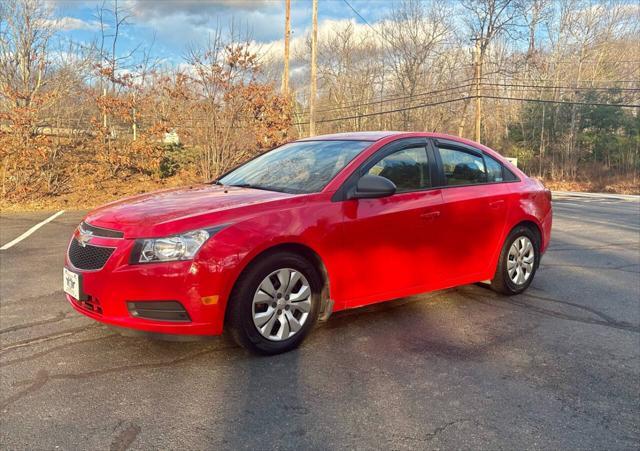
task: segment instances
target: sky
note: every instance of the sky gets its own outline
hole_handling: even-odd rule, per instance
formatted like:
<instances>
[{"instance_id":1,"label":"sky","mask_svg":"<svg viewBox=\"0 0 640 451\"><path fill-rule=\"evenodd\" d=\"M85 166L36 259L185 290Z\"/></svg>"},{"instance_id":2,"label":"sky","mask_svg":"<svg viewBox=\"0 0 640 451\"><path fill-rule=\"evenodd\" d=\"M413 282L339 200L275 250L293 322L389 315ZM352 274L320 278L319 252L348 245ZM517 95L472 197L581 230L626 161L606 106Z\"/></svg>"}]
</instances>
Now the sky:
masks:
<instances>
[{"instance_id":1,"label":"sky","mask_svg":"<svg viewBox=\"0 0 640 451\"><path fill-rule=\"evenodd\" d=\"M267 48L281 48L284 31L285 4L282 0L118 0L118 4L131 16L119 42L119 53L125 53L139 45L147 48L151 47L152 55L173 64L179 64L188 46L203 44L218 26L227 31L232 21L237 28L249 33L250 39ZM103 1L47 0L55 15L61 36L81 43L89 43L99 36L99 24L97 20L97 11ZM367 26L343 0L319 0L318 14L320 30L341 23L354 22L359 28ZM291 0L291 15L292 39L300 41L311 28L311 0ZM381 20L390 10L392 2L383 0L348 0L349 4L372 25ZM113 0L106 0L106 7L112 10Z\"/></svg>"}]
</instances>

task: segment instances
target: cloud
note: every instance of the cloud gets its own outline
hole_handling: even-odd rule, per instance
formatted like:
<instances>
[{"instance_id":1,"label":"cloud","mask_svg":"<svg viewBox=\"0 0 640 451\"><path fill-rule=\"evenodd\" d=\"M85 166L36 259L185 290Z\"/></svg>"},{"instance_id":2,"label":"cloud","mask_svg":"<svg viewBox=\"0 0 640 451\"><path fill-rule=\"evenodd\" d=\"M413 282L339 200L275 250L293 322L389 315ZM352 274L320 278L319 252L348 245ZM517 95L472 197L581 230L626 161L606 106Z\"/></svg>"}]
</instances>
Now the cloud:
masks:
<instances>
[{"instance_id":1,"label":"cloud","mask_svg":"<svg viewBox=\"0 0 640 451\"><path fill-rule=\"evenodd\" d=\"M121 4L130 13L134 15L136 24L140 25L156 32L161 41L170 42L172 47L177 48L192 43L201 43L207 40L209 34L214 33L219 30L224 33L228 32L232 23L236 32L248 35L258 41L270 41L282 35L284 31L284 14L283 3L264 0L214 1L202 2L189 0L185 1L168 0L155 2L151 2L140 0L128 0Z\"/></svg>"},{"instance_id":2,"label":"cloud","mask_svg":"<svg viewBox=\"0 0 640 451\"><path fill-rule=\"evenodd\" d=\"M230 12L263 10L266 9L280 9L280 2L276 2L268 0L209 0L205 2L196 0L166 0L154 2L143 0L126 0L124 5L138 16L147 18L154 17L160 17L170 15L183 15L197 17L204 15L218 14Z\"/></svg>"},{"instance_id":3,"label":"cloud","mask_svg":"<svg viewBox=\"0 0 640 451\"><path fill-rule=\"evenodd\" d=\"M262 29L266 23L268 29L274 26L273 15L283 17L283 8L281 2L262 0L238 0L234 1L210 0L205 2L189 0L166 0L155 2L140 0L126 0L123 6L135 16L139 22L152 24L169 21L174 19L178 25L202 27L206 26L210 27L219 24L225 25L233 20L240 23L247 23L252 29L254 25L260 25Z\"/></svg>"},{"instance_id":4,"label":"cloud","mask_svg":"<svg viewBox=\"0 0 640 451\"><path fill-rule=\"evenodd\" d=\"M100 29L100 25L99 22L94 20L88 21L73 17L62 17L51 20L47 20L47 25L59 30L67 31L76 30L82 30L95 31Z\"/></svg>"},{"instance_id":5,"label":"cloud","mask_svg":"<svg viewBox=\"0 0 640 451\"><path fill-rule=\"evenodd\" d=\"M362 23L357 22L353 19L326 19L319 22L318 27L318 39L320 43L327 42L338 33L341 33L350 28L354 39L354 43L366 41L377 47L382 47L382 37L367 25ZM252 48L266 58L275 62L282 60L284 52L284 39L282 38L265 43L257 42L252 42ZM293 59L294 57L308 53L307 44L310 34L310 28L306 28L296 35L291 38L290 45L290 53ZM381 22L371 24L374 29L380 31Z\"/></svg>"}]
</instances>

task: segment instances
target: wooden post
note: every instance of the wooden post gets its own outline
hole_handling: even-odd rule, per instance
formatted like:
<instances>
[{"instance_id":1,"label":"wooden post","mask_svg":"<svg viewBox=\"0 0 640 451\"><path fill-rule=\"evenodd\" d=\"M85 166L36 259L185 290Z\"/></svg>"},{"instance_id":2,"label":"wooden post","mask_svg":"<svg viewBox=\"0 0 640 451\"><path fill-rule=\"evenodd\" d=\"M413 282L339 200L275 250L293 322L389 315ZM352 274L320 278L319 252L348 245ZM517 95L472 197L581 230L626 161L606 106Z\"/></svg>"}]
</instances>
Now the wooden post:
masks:
<instances>
[{"instance_id":1,"label":"wooden post","mask_svg":"<svg viewBox=\"0 0 640 451\"><path fill-rule=\"evenodd\" d=\"M481 110L482 108L480 84L481 80L481 68L482 64L481 57L481 38L477 38L475 44L475 65L474 69L475 87L475 115L474 138L475 142L480 142L481 138Z\"/></svg>"},{"instance_id":2,"label":"wooden post","mask_svg":"<svg viewBox=\"0 0 640 451\"><path fill-rule=\"evenodd\" d=\"M103 110L103 128L107 129L107 120L106 107L104 104L102 108ZM103 95L102 93L103 98L106 98L107 92L107 91L106 87L103 87Z\"/></svg>"},{"instance_id":3,"label":"wooden post","mask_svg":"<svg viewBox=\"0 0 640 451\"><path fill-rule=\"evenodd\" d=\"M137 139L137 124L136 109L134 106L132 109L132 127L133 137L133 141L136 141Z\"/></svg>"},{"instance_id":4,"label":"wooden post","mask_svg":"<svg viewBox=\"0 0 640 451\"><path fill-rule=\"evenodd\" d=\"M312 29L311 52L310 94L309 103L309 136L314 136L316 133L315 117L317 80L317 9L318 5L317 0L313 0L312 13Z\"/></svg>"},{"instance_id":5,"label":"wooden post","mask_svg":"<svg viewBox=\"0 0 640 451\"><path fill-rule=\"evenodd\" d=\"M285 28L284 51L284 65L282 79L282 92L284 95L288 95L289 89L289 64L290 42L290 0L286 0L285 5L286 5L285 20Z\"/></svg>"}]
</instances>

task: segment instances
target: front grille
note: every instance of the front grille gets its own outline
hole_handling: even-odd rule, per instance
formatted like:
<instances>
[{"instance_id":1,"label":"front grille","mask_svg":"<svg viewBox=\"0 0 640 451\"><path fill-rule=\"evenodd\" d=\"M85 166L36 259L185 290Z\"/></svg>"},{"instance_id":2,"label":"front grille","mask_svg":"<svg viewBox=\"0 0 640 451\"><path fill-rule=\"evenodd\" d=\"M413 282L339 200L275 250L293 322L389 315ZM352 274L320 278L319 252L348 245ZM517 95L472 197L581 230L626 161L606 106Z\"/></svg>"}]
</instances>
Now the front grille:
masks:
<instances>
[{"instance_id":1,"label":"front grille","mask_svg":"<svg viewBox=\"0 0 640 451\"><path fill-rule=\"evenodd\" d=\"M102 268L106 263L109 257L111 256L115 249L111 247L101 247L88 244L81 246L75 238L71 242L68 252L69 259L73 266L79 269L86 270L97 270Z\"/></svg>"}]
</instances>

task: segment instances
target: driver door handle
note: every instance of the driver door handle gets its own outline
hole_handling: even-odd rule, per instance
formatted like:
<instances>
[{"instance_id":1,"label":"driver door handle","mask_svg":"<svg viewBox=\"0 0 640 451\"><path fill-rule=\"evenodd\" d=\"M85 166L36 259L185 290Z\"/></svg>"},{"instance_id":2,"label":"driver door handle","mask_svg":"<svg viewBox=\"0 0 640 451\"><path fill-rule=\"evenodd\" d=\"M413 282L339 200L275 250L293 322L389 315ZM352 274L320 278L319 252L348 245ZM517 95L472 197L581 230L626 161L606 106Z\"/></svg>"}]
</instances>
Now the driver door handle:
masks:
<instances>
[{"instance_id":1,"label":"driver door handle","mask_svg":"<svg viewBox=\"0 0 640 451\"><path fill-rule=\"evenodd\" d=\"M440 216L440 211L436 210L434 211L429 211L420 215L421 218L427 220L431 220L435 219Z\"/></svg>"}]
</instances>

